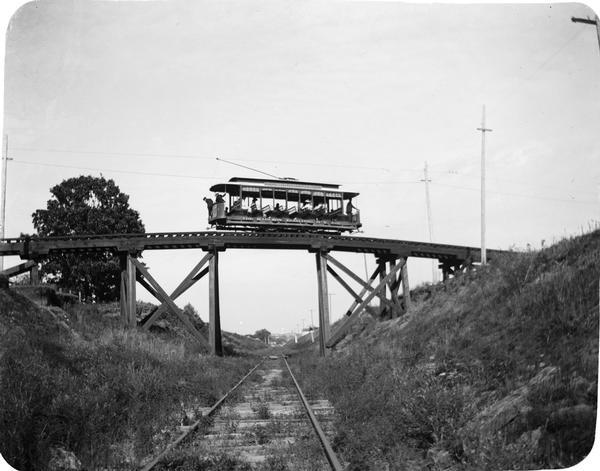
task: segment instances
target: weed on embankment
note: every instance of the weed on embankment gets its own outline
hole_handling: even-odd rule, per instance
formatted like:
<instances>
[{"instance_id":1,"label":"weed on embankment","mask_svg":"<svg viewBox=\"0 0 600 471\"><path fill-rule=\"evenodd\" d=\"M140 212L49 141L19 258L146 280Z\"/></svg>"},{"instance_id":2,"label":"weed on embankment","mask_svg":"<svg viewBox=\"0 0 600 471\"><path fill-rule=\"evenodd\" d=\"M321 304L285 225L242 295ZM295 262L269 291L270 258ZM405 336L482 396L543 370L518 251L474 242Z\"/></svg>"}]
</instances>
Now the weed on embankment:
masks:
<instances>
[{"instance_id":1,"label":"weed on embankment","mask_svg":"<svg viewBox=\"0 0 600 471\"><path fill-rule=\"evenodd\" d=\"M163 447L177 424L190 409L210 405L230 388L250 367L251 360L212 357L198 354L196 347L179 339L158 338L154 335L110 326L106 319L81 319L81 312L75 312L70 316L59 310L41 309L23 297L6 290L0 290L0 453L14 468L25 470L46 470L54 450L59 448L74 453L85 469L137 469L139 460Z\"/></svg>"},{"instance_id":2,"label":"weed on embankment","mask_svg":"<svg viewBox=\"0 0 600 471\"><path fill-rule=\"evenodd\" d=\"M544 250L520 253L499 258L489 265L429 289L429 295L417 301L404 318L382 322L327 358L321 359L314 355L296 355L294 369L303 387L312 394L323 394L331 400L337 411L337 435L334 446L351 465L349 469L532 469L566 467L581 461L593 446L597 404L598 335L598 298L600 271L600 230L583 236L563 241Z\"/></svg>"}]
</instances>

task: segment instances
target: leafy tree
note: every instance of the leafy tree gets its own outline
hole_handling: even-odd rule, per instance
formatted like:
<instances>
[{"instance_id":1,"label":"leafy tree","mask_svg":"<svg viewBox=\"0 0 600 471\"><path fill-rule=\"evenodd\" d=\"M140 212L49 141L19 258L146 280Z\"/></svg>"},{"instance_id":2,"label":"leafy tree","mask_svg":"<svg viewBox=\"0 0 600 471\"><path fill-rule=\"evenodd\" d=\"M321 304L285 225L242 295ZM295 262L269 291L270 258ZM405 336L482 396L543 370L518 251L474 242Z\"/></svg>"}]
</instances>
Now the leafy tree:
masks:
<instances>
[{"instance_id":1,"label":"leafy tree","mask_svg":"<svg viewBox=\"0 0 600 471\"><path fill-rule=\"evenodd\" d=\"M47 208L37 210L32 214L33 224L39 237L56 236L133 233L144 233L145 229L138 212L129 207L129 196L121 192L119 188L112 179L107 180L103 177L80 176L63 181L49 190L52 196L47 203ZM101 301L111 301L119 298L120 272L118 256L109 251L90 254L76 254L50 255L43 261L40 273L46 281L55 283L61 288L81 291L83 298Z\"/></svg>"},{"instance_id":2,"label":"leafy tree","mask_svg":"<svg viewBox=\"0 0 600 471\"><path fill-rule=\"evenodd\" d=\"M205 325L201 318L199 314L195 308L191 303L187 303L182 310L184 315L188 316L188 317L197 328L200 329Z\"/></svg>"},{"instance_id":3,"label":"leafy tree","mask_svg":"<svg viewBox=\"0 0 600 471\"><path fill-rule=\"evenodd\" d=\"M271 334L268 330L264 329L262 329L255 332L254 336L258 338L264 342L267 343L269 338L271 335Z\"/></svg>"}]
</instances>

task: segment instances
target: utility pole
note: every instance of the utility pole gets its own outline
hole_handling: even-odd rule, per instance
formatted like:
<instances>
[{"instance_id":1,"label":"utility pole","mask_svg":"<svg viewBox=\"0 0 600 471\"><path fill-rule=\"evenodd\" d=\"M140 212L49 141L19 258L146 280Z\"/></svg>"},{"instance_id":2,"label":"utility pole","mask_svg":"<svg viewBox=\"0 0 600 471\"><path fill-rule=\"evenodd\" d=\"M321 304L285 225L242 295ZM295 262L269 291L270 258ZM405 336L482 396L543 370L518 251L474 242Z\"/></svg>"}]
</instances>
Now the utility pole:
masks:
<instances>
[{"instance_id":1,"label":"utility pole","mask_svg":"<svg viewBox=\"0 0 600 471\"><path fill-rule=\"evenodd\" d=\"M0 207L0 239L3 239L5 236L5 222L6 200L7 171L7 166L8 160L13 160L8 157L8 135L4 135L4 143L2 163L2 178L1 182L2 186L1 190ZM0 271L3 271L4 267L4 257L0 255Z\"/></svg>"},{"instance_id":2,"label":"utility pole","mask_svg":"<svg viewBox=\"0 0 600 471\"><path fill-rule=\"evenodd\" d=\"M572 16L571 21L575 23L581 23L594 25L596 26L596 30L599 46L600 47L600 20L598 16L596 14L595 19L585 18L586 19L582 18L573 17Z\"/></svg>"},{"instance_id":3,"label":"utility pole","mask_svg":"<svg viewBox=\"0 0 600 471\"><path fill-rule=\"evenodd\" d=\"M431 181L428 174L428 167L427 162L425 162L424 169L424 179L421 179L422 182L425 182L426 204L427 215L429 238L429 242L433 242L433 235L430 199L429 184ZM437 279L435 267L435 262L436 261L432 260L432 283L436 283Z\"/></svg>"},{"instance_id":4,"label":"utility pole","mask_svg":"<svg viewBox=\"0 0 600 471\"><path fill-rule=\"evenodd\" d=\"M485 127L485 105L483 105L482 114L482 121L481 128L477 128L482 134L481 159L481 264L485 265L487 261L486 258L486 253L485 234L486 230L485 219L485 133L493 130Z\"/></svg>"}]
</instances>

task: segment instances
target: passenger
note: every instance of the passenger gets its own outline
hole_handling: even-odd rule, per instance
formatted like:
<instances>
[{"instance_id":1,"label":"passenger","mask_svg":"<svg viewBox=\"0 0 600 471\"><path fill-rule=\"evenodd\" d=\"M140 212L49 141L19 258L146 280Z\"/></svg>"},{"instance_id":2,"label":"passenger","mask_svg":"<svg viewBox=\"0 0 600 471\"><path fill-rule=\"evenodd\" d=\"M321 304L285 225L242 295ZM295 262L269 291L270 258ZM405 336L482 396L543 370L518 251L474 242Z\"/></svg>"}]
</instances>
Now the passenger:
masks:
<instances>
[{"instance_id":1,"label":"passenger","mask_svg":"<svg viewBox=\"0 0 600 471\"><path fill-rule=\"evenodd\" d=\"M205 202L207 206L209 217L211 216L212 210L214 203L212 199L204 197L203 199Z\"/></svg>"},{"instance_id":2,"label":"passenger","mask_svg":"<svg viewBox=\"0 0 600 471\"><path fill-rule=\"evenodd\" d=\"M251 206L250 207L250 211L251 213L255 213L258 212L257 198L255 196L252 200Z\"/></svg>"},{"instance_id":3,"label":"passenger","mask_svg":"<svg viewBox=\"0 0 600 471\"><path fill-rule=\"evenodd\" d=\"M279 203L276 203L274 208L273 213L275 216L279 217L281 216L283 212L281 207Z\"/></svg>"},{"instance_id":4,"label":"passenger","mask_svg":"<svg viewBox=\"0 0 600 471\"><path fill-rule=\"evenodd\" d=\"M353 214L353 209L358 209L352 205L352 199L349 199L349 200L346 207L346 213L349 217L350 216Z\"/></svg>"},{"instance_id":5,"label":"passenger","mask_svg":"<svg viewBox=\"0 0 600 471\"><path fill-rule=\"evenodd\" d=\"M218 204L219 203L224 203L224 199L222 194L218 194L217 192L216 197L216 201L214 201Z\"/></svg>"},{"instance_id":6,"label":"passenger","mask_svg":"<svg viewBox=\"0 0 600 471\"><path fill-rule=\"evenodd\" d=\"M303 205L301 209L304 211L311 211L313 208L309 200L305 200Z\"/></svg>"}]
</instances>

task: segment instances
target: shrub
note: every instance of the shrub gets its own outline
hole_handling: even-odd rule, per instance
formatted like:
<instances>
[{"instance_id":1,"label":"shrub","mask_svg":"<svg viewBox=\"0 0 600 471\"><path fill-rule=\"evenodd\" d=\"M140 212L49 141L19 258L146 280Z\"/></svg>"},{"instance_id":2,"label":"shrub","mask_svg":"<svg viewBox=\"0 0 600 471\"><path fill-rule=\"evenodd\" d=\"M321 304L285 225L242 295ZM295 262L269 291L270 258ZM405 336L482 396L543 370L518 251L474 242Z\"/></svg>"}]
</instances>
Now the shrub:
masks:
<instances>
[{"instance_id":1,"label":"shrub","mask_svg":"<svg viewBox=\"0 0 600 471\"><path fill-rule=\"evenodd\" d=\"M42 311L12 293L0 303L0 322L3 326L2 347L0 359L0 443L2 453L6 460L18 469L46 469L50 447L61 446L75 453L86 469L112 468L133 469L138 461L161 445L160 429L175 424L181 411L181 403L202 406L211 405L249 369L250 361L196 355L182 340L168 341L145 333L102 325L99 321L81 325L84 335L60 331L51 326L52 317L42 321ZM39 322L26 328L10 323L11 312L20 312L13 322Z\"/></svg>"},{"instance_id":2,"label":"shrub","mask_svg":"<svg viewBox=\"0 0 600 471\"><path fill-rule=\"evenodd\" d=\"M583 236L563 241L547 249L501 257L475 272L461 275L419 297L405 323L389 322L388 335L379 339L360 338L344 350L323 359L313 354L295 354L293 370L303 387L310 394L327 396L333 403L337 411L335 445L353 469L402 468L409 460L417 468L441 469L458 464L466 469L527 469L570 466L583 459L593 445L595 420L598 349L598 280L600 276L600 230ZM502 405L502 398L513 397L523 405L522 412L498 431L479 415L485 408ZM548 364L558 373L549 381L531 382Z\"/></svg>"}]
</instances>

